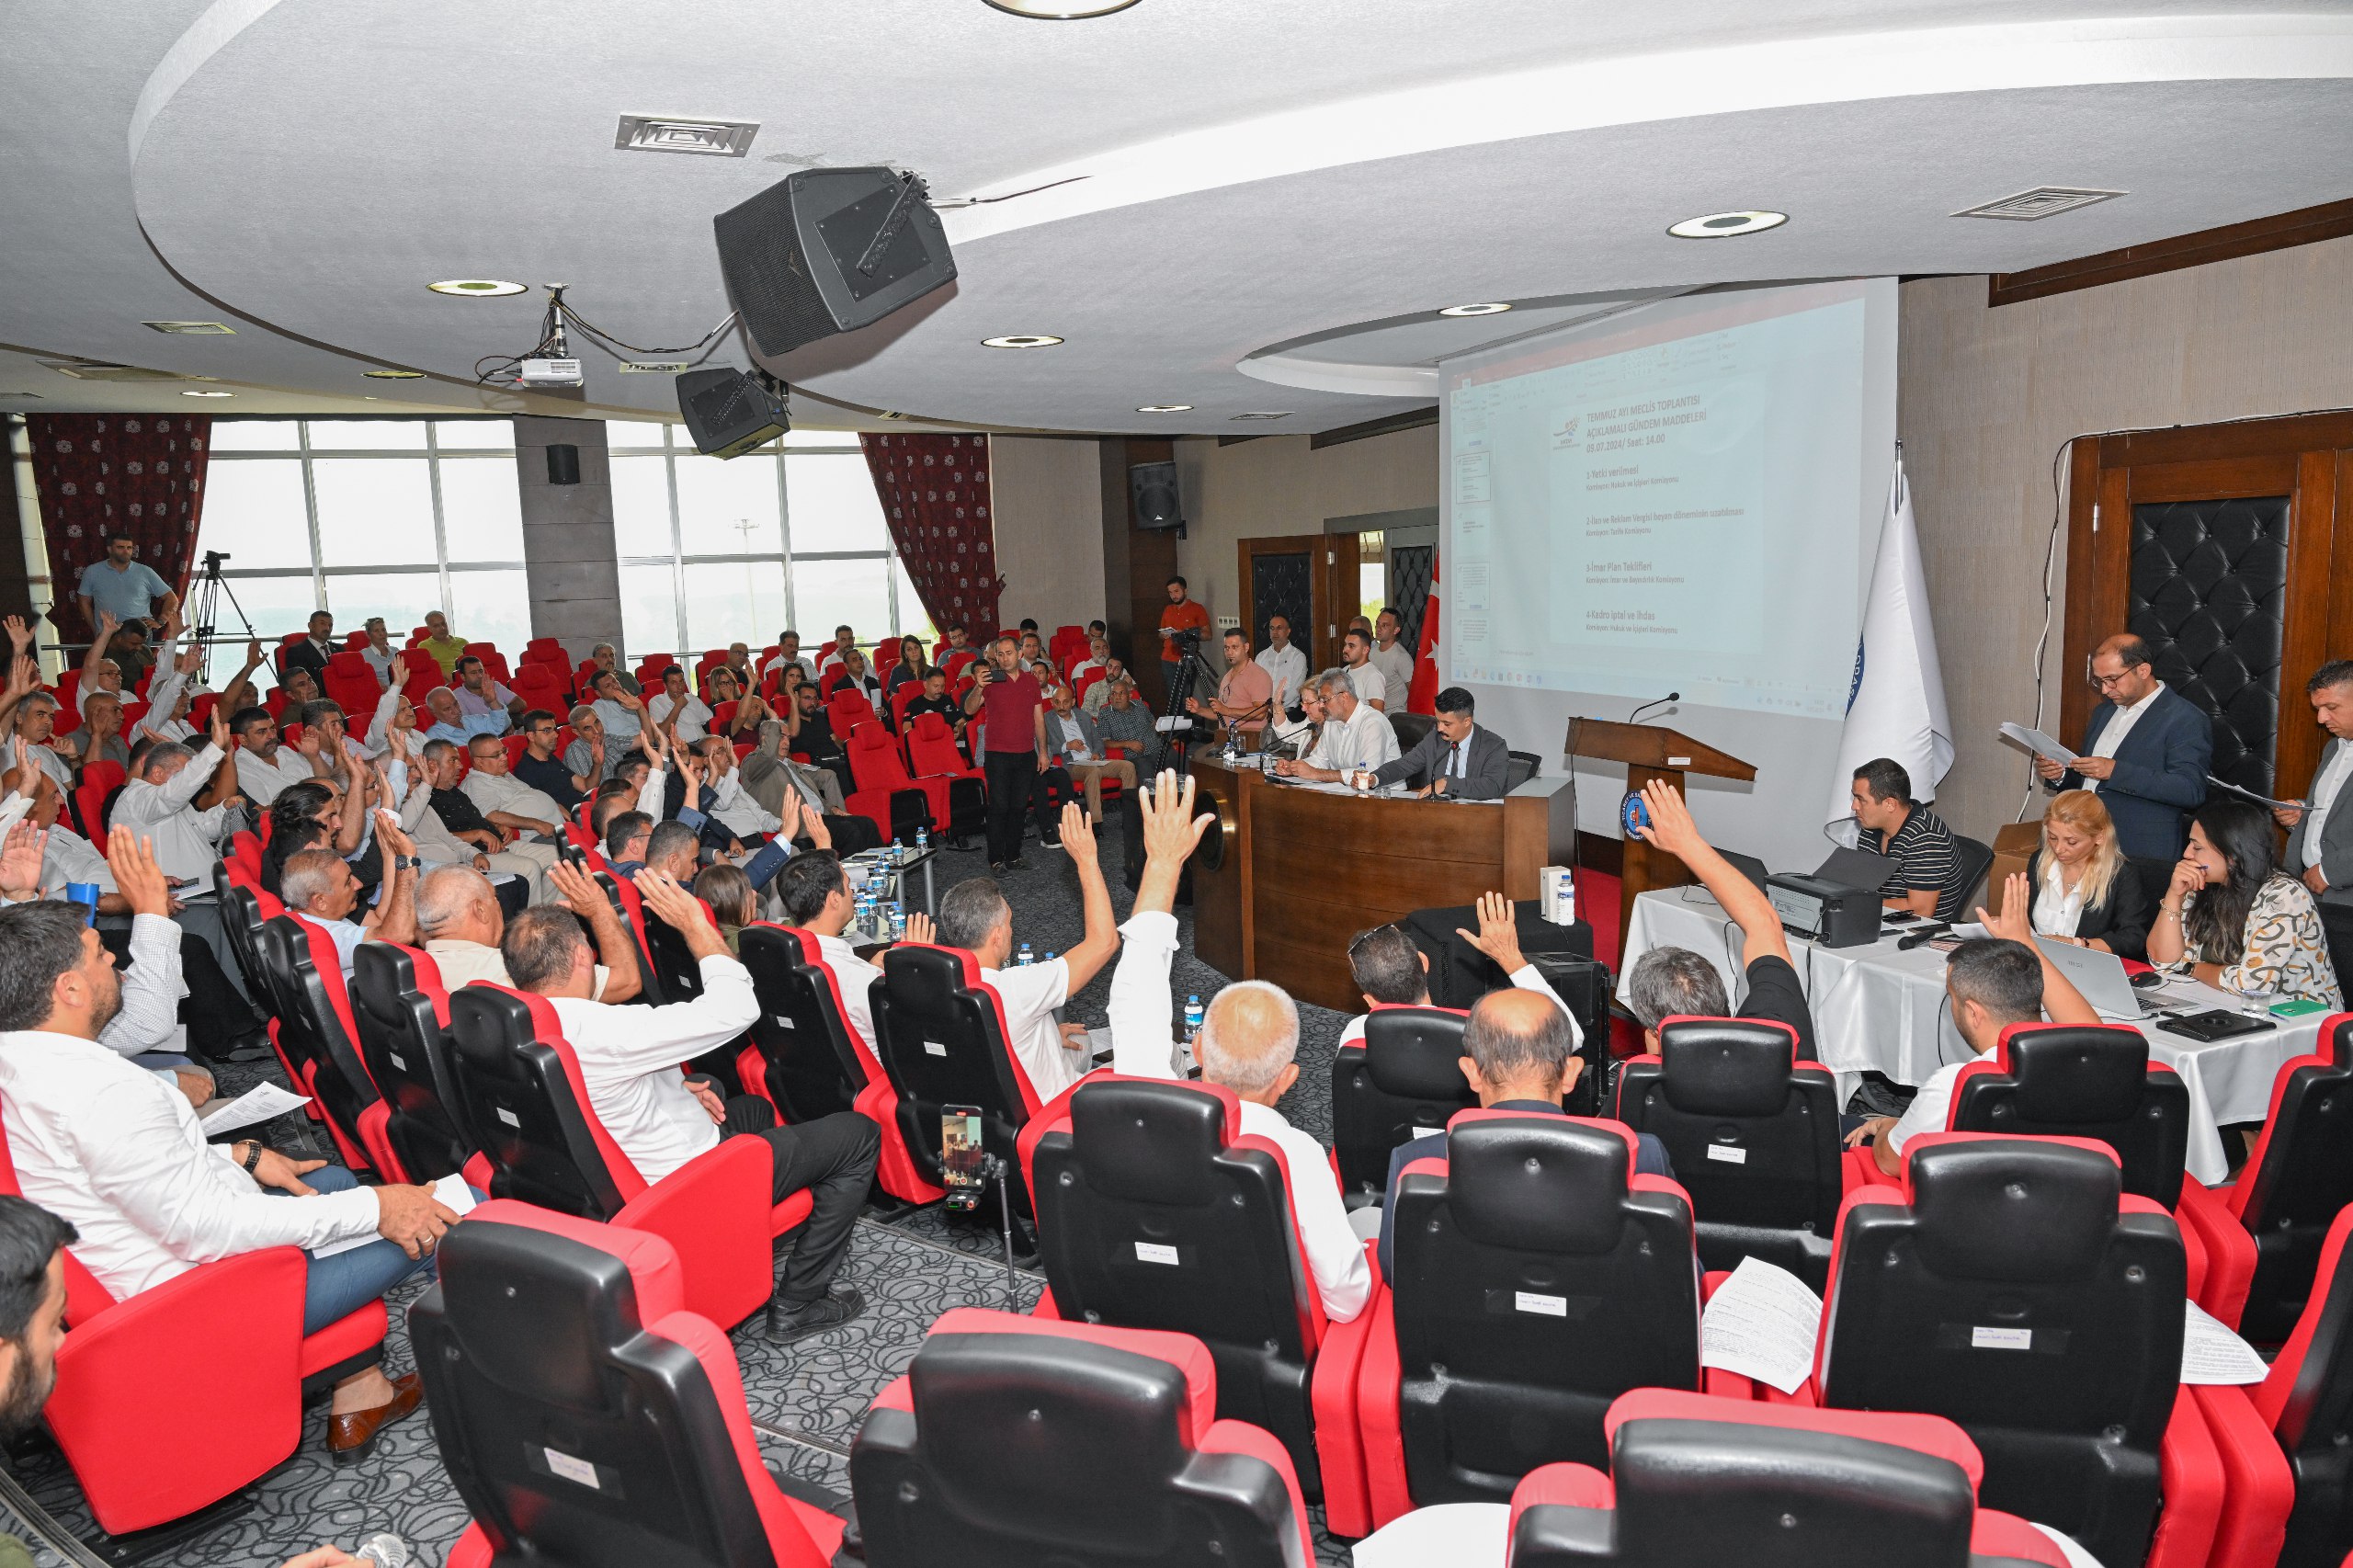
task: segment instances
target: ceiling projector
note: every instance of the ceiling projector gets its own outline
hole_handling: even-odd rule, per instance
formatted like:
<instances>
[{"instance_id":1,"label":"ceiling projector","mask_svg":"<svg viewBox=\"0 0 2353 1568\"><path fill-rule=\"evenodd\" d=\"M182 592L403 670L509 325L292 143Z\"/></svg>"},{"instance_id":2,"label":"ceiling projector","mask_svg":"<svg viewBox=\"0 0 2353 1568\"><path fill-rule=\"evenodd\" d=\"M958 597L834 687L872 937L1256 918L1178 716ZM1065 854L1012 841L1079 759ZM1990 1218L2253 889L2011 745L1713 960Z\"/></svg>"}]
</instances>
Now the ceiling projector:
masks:
<instances>
[{"instance_id":1,"label":"ceiling projector","mask_svg":"<svg viewBox=\"0 0 2353 1568\"><path fill-rule=\"evenodd\" d=\"M520 364L517 379L521 385L541 387L581 387L585 381L581 360L573 358L525 358Z\"/></svg>"}]
</instances>

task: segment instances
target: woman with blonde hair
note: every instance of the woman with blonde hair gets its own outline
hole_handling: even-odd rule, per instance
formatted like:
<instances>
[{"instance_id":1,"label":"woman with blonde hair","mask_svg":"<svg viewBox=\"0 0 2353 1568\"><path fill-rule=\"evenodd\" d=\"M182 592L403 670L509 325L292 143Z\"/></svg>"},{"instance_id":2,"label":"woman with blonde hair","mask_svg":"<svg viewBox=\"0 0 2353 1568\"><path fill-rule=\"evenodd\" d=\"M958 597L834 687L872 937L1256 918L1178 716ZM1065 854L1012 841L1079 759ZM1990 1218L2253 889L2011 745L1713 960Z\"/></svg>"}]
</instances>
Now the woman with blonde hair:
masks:
<instances>
[{"instance_id":1,"label":"woman with blonde hair","mask_svg":"<svg viewBox=\"0 0 2353 1568\"><path fill-rule=\"evenodd\" d=\"M2121 853L2111 815L2095 792L2078 790L2059 793L2048 804L2042 825L2042 843L2028 864L2029 885L2033 896L2031 921L2036 934L2137 960L2143 960L2152 916L2150 894L2134 865Z\"/></svg>"}]
</instances>

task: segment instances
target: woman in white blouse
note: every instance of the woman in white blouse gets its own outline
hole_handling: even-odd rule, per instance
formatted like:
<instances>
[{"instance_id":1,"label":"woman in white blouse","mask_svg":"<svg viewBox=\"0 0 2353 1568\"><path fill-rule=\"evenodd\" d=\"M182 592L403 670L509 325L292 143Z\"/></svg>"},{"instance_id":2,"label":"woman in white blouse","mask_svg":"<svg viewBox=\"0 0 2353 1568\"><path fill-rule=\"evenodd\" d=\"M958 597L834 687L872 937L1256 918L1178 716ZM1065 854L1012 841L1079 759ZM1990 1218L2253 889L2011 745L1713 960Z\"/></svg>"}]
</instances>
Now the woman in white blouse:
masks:
<instances>
[{"instance_id":1,"label":"woman in white blouse","mask_svg":"<svg viewBox=\"0 0 2353 1568\"><path fill-rule=\"evenodd\" d=\"M2029 862L2032 927L2040 935L2137 960L2144 958L2150 920L2150 897L2138 870L2120 850L2112 819L2096 792L2070 790L2056 796L2049 802L2042 826L2042 844Z\"/></svg>"},{"instance_id":2,"label":"woman in white blouse","mask_svg":"<svg viewBox=\"0 0 2353 1568\"><path fill-rule=\"evenodd\" d=\"M2268 815L2249 803L2211 800L2194 814L2185 854L2174 871L2148 939L2149 959L2169 971L2192 971L2200 981L2239 994L2278 1001L2313 1000L2334 1010L2344 1006L2314 901L2302 883L2279 871L2275 863L2274 835Z\"/></svg>"}]
</instances>

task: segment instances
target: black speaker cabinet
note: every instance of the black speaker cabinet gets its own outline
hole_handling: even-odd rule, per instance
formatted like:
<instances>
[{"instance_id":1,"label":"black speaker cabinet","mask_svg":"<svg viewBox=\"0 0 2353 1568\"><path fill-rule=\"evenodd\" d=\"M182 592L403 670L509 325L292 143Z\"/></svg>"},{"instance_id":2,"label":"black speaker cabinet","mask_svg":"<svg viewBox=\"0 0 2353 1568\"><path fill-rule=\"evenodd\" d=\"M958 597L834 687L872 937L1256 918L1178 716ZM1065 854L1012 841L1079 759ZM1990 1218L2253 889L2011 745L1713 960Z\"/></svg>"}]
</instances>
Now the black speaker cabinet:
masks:
<instances>
[{"instance_id":1,"label":"black speaker cabinet","mask_svg":"<svg viewBox=\"0 0 2353 1568\"><path fill-rule=\"evenodd\" d=\"M546 449L548 482L551 485L569 486L580 483L579 448L574 444L551 444Z\"/></svg>"},{"instance_id":2,"label":"black speaker cabinet","mask_svg":"<svg viewBox=\"0 0 2353 1568\"><path fill-rule=\"evenodd\" d=\"M745 326L764 356L779 356L821 338L865 326L952 280L957 274L941 222L911 176L879 167L803 170L713 219L722 273Z\"/></svg>"},{"instance_id":3,"label":"black speaker cabinet","mask_svg":"<svg viewBox=\"0 0 2353 1568\"><path fill-rule=\"evenodd\" d=\"M1159 530L1182 528L1185 522L1178 491L1176 467L1173 461L1133 464L1130 469L1131 496L1137 528L1146 530Z\"/></svg>"},{"instance_id":4,"label":"black speaker cabinet","mask_svg":"<svg viewBox=\"0 0 2353 1568\"><path fill-rule=\"evenodd\" d=\"M681 373L675 380L681 415L699 452L727 459L763 446L790 429L784 402L763 383L735 369L715 368Z\"/></svg>"}]
</instances>

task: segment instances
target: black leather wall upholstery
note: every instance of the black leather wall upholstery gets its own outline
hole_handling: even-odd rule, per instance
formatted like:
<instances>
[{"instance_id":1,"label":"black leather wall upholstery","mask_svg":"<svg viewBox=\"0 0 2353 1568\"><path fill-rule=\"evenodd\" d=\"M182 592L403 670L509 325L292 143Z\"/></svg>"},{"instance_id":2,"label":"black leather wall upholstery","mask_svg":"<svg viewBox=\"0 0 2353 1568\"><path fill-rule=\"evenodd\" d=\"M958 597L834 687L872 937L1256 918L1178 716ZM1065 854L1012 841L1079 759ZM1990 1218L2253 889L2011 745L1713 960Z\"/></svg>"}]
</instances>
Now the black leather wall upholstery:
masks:
<instances>
[{"instance_id":1,"label":"black leather wall upholstery","mask_svg":"<svg viewBox=\"0 0 2353 1568\"><path fill-rule=\"evenodd\" d=\"M1390 605L1397 610L1402 623L1401 641L1405 647L1418 654L1422 629L1435 562L1434 546L1394 546L1389 547Z\"/></svg>"},{"instance_id":2,"label":"black leather wall upholstery","mask_svg":"<svg viewBox=\"0 0 2353 1568\"><path fill-rule=\"evenodd\" d=\"M2155 675L2209 713L2213 720L2213 775L2266 796L2273 795L2290 498L2282 496L2141 504L2133 508L2128 628L2155 650Z\"/></svg>"},{"instance_id":3,"label":"black leather wall upholstery","mask_svg":"<svg viewBox=\"0 0 2353 1568\"><path fill-rule=\"evenodd\" d=\"M1294 553L1262 553L1252 556L1252 592L1256 623L1251 629L1253 648L1264 649L1271 643L1267 629L1269 617L1280 613L1291 624L1293 643L1304 650L1313 647L1313 600L1310 554L1302 551Z\"/></svg>"}]
</instances>

